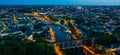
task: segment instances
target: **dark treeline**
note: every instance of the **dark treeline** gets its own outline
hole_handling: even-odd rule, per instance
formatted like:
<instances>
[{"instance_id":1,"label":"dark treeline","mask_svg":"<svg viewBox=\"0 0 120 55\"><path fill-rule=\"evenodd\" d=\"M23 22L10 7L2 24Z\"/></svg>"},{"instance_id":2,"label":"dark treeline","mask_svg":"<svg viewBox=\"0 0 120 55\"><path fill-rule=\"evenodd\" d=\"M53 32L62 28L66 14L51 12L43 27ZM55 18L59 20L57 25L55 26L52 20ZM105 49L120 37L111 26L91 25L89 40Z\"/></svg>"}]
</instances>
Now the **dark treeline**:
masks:
<instances>
[{"instance_id":1,"label":"dark treeline","mask_svg":"<svg viewBox=\"0 0 120 55\"><path fill-rule=\"evenodd\" d=\"M12 37L7 36L3 38L0 40L4 40L4 44L2 43L3 41L1 41L0 48L0 55L56 55L54 51L54 50L53 46L51 46L47 45L47 44L43 39L43 37L41 37L37 38L37 41L36 42L32 42L27 40L23 41L20 41Z\"/></svg>"}]
</instances>

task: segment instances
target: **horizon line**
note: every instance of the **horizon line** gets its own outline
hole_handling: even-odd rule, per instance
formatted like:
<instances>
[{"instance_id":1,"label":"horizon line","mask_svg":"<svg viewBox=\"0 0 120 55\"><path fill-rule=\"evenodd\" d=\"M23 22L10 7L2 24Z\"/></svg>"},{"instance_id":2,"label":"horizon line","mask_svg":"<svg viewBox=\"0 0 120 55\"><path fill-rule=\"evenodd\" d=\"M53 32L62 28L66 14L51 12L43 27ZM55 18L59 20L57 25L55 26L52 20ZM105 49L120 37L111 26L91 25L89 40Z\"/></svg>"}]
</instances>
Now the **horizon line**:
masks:
<instances>
[{"instance_id":1,"label":"horizon line","mask_svg":"<svg viewBox=\"0 0 120 55\"><path fill-rule=\"evenodd\" d=\"M108 4L104 5L36 5L24 4L26 6L120 6L120 5L106 5ZM22 4L18 4L12 5L7 4L1 5L0 3L0 6L24 6Z\"/></svg>"}]
</instances>

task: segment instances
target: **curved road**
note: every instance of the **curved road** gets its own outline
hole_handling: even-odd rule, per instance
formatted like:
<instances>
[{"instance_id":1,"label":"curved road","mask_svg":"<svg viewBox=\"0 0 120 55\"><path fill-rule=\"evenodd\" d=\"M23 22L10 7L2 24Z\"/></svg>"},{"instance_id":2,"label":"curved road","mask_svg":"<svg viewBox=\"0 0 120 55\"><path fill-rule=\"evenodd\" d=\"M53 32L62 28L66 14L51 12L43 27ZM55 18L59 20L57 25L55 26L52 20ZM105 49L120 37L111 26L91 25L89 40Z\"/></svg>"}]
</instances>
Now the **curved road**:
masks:
<instances>
[{"instance_id":1,"label":"curved road","mask_svg":"<svg viewBox=\"0 0 120 55\"><path fill-rule=\"evenodd\" d=\"M0 32L0 34L4 31L5 31L7 27L4 22L0 22L2 23L4 27L3 28Z\"/></svg>"}]
</instances>

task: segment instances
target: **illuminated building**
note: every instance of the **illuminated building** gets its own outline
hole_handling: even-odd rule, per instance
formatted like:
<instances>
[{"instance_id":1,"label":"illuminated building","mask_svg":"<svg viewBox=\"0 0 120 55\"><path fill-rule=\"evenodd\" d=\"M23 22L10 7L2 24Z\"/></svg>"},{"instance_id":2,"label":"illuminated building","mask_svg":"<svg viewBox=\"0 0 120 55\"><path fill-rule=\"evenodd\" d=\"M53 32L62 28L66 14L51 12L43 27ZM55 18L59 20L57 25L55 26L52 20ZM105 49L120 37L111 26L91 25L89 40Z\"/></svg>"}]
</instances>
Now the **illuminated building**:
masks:
<instances>
[{"instance_id":1,"label":"illuminated building","mask_svg":"<svg viewBox=\"0 0 120 55\"><path fill-rule=\"evenodd\" d=\"M17 23L17 19L15 13L14 15L14 23L16 24Z\"/></svg>"}]
</instances>

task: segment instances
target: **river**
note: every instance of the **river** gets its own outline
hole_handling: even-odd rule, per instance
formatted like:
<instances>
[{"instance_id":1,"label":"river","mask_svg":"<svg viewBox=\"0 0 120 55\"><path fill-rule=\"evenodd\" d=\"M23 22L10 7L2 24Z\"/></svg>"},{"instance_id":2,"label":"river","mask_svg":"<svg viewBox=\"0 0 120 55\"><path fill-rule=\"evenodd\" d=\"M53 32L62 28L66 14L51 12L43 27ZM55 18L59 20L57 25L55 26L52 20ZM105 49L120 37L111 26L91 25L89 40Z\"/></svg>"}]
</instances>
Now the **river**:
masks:
<instances>
[{"instance_id":1,"label":"river","mask_svg":"<svg viewBox=\"0 0 120 55\"><path fill-rule=\"evenodd\" d=\"M61 26L57 25L50 25L51 28L52 26L52 28L55 33L56 42L62 41L66 40L71 39L70 36L70 34L63 32L65 31L60 30Z\"/></svg>"}]
</instances>

